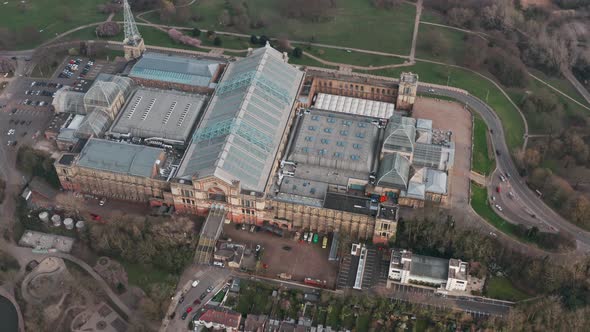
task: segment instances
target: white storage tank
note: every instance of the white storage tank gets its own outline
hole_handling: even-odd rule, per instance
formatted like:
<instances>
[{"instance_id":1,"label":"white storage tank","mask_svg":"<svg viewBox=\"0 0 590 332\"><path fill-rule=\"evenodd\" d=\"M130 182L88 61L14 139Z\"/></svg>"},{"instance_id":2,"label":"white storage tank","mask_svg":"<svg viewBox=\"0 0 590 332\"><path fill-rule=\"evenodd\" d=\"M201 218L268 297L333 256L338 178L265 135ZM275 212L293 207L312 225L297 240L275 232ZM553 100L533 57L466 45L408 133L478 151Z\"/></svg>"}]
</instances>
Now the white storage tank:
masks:
<instances>
[{"instance_id":1,"label":"white storage tank","mask_svg":"<svg viewBox=\"0 0 590 332\"><path fill-rule=\"evenodd\" d=\"M72 218L65 218L63 223L66 229L71 230L74 228L74 223Z\"/></svg>"},{"instance_id":2,"label":"white storage tank","mask_svg":"<svg viewBox=\"0 0 590 332\"><path fill-rule=\"evenodd\" d=\"M42 211L44 212L39 213L39 215L38 215L40 220L44 223L48 223L49 221L49 216L48 212Z\"/></svg>"},{"instance_id":3,"label":"white storage tank","mask_svg":"<svg viewBox=\"0 0 590 332\"><path fill-rule=\"evenodd\" d=\"M78 230L82 230L85 226L85 222L82 220L78 220L80 221L77 221L76 225L75 225Z\"/></svg>"},{"instance_id":4,"label":"white storage tank","mask_svg":"<svg viewBox=\"0 0 590 332\"><path fill-rule=\"evenodd\" d=\"M55 214L54 214L51 219L52 223L53 221L53 226L57 227L61 225L61 217L59 215Z\"/></svg>"}]
</instances>

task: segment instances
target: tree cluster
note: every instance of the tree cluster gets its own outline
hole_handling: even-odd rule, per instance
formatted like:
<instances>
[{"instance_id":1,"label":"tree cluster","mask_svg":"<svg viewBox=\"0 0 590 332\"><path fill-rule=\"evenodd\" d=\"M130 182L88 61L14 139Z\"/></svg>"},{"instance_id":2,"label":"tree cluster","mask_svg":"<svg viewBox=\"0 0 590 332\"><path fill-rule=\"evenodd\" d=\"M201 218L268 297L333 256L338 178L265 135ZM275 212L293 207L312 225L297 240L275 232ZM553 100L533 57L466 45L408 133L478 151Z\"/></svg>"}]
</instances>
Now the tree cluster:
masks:
<instances>
[{"instance_id":1,"label":"tree cluster","mask_svg":"<svg viewBox=\"0 0 590 332\"><path fill-rule=\"evenodd\" d=\"M533 258L505 247L500 241L472 230L468 230L455 227L454 221L450 218L443 220L439 218L425 219L401 220L398 224L395 246L412 249L415 253L448 258L453 257L472 262L478 262L494 272L499 270L508 275L512 282L531 292L544 293L556 292L561 287L569 282L571 277L566 268L544 258ZM527 282L532 279L539 281L533 285ZM556 241L554 238L549 241Z\"/></svg>"},{"instance_id":2,"label":"tree cluster","mask_svg":"<svg viewBox=\"0 0 590 332\"><path fill-rule=\"evenodd\" d=\"M191 46L198 47L201 45L201 40L185 35L181 32L175 29L169 29L168 32L169 37L176 42Z\"/></svg>"},{"instance_id":3,"label":"tree cluster","mask_svg":"<svg viewBox=\"0 0 590 332\"><path fill-rule=\"evenodd\" d=\"M120 25L116 22L112 21L107 21L97 26L96 30L96 34L100 37L113 37L119 34L121 31Z\"/></svg>"},{"instance_id":4,"label":"tree cluster","mask_svg":"<svg viewBox=\"0 0 590 332\"><path fill-rule=\"evenodd\" d=\"M161 220L150 218L134 218L121 216L108 224L91 223L89 229L89 246L100 254L143 264L149 264L171 273L178 273L182 271L192 258L196 247L197 239L194 230L193 222L187 219L169 220Z\"/></svg>"},{"instance_id":5,"label":"tree cluster","mask_svg":"<svg viewBox=\"0 0 590 332\"><path fill-rule=\"evenodd\" d=\"M494 48L490 50L486 63L488 71L492 74L504 85L510 87L525 87L528 83L528 76L526 68L519 58L509 54L498 48Z\"/></svg>"},{"instance_id":6,"label":"tree cluster","mask_svg":"<svg viewBox=\"0 0 590 332\"><path fill-rule=\"evenodd\" d=\"M18 149L17 154L16 165L19 170L30 176L37 176L45 180L49 184L55 188L59 188L60 184L57 174L53 165L54 161L50 156L50 155L38 150L36 150L28 146L22 146Z\"/></svg>"}]
</instances>

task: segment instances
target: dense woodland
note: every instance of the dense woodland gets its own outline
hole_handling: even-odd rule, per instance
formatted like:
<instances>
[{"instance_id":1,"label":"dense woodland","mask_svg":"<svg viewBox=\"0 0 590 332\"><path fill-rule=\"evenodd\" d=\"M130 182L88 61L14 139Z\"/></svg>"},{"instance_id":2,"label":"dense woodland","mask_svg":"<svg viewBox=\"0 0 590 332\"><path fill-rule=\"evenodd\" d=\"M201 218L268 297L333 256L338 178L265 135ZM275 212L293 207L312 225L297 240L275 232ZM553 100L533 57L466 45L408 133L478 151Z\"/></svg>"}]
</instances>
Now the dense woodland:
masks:
<instances>
[{"instance_id":1,"label":"dense woodland","mask_svg":"<svg viewBox=\"0 0 590 332\"><path fill-rule=\"evenodd\" d=\"M456 226L452 218L441 217L427 219L403 220L399 223L395 245L404 248L410 248L417 253L448 258L453 257L472 262L479 262L481 267L476 273L478 277L493 275L500 273L508 277L513 284L537 297L538 299L519 304L506 320L492 320L489 324L495 328L507 328L512 331L548 331L565 330L582 331L581 326L590 326L590 316L586 316L590 309L590 255L572 266L548 257L534 257L514 251L495 238L485 236L476 231L468 230Z\"/></svg>"}]
</instances>

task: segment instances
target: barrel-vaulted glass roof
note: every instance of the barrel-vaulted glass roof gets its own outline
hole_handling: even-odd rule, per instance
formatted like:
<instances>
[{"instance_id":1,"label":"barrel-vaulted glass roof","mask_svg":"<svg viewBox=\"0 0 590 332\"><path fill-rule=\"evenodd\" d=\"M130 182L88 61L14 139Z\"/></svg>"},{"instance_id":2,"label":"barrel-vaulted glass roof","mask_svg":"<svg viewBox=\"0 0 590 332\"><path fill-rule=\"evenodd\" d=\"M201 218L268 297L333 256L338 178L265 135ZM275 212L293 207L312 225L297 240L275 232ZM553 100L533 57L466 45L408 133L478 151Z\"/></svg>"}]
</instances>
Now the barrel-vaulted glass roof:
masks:
<instances>
[{"instance_id":1,"label":"barrel-vaulted glass roof","mask_svg":"<svg viewBox=\"0 0 590 332\"><path fill-rule=\"evenodd\" d=\"M182 178L215 176L229 183L234 180L240 181L242 188L254 191L264 191L267 180L289 117L290 111L296 98L303 73L283 60L281 53L268 45L254 51L250 56L230 64L215 93L186 153L178 174Z\"/></svg>"}]
</instances>

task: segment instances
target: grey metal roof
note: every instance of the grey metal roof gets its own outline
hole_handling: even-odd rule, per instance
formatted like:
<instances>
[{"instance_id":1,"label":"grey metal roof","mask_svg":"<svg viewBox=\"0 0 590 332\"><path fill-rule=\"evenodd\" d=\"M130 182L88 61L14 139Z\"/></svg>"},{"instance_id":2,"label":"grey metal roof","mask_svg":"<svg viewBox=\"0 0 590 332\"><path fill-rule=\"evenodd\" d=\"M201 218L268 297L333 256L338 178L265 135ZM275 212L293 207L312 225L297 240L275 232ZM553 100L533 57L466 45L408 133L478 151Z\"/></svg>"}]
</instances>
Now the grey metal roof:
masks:
<instances>
[{"instance_id":1,"label":"grey metal roof","mask_svg":"<svg viewBox=\"0 0 590 332\"><path fill-rule=\"evenodd\" d=\"M426 174L425 188L427 192L439 194L447 194L447 180L448 178L446 173L438 170L431 169L427 169Z\"/></svg>"},{"instance_id":2,"label":"grey metal roof","mask_svg":"<svg viewBox=\"0 0 590 332\"><path fill-rule=\"evenodd\" d=\"M448 277L448 270L449 260L445 259L419 255L413 254L412 256L410 272L410 280L412 276L417 276L446 281Z\"/></svg>"},{"instance_id":3,"label":"grey metal roof","mask_svg":"<svg viewBox=\"0 0 590 332\"><path fill-rule=\"evenodd\" d=\"M200 113L206 98L202 95L191 94L173 91L164 91L156 89L139 88L129 100L117 120L111 131L124 134L129 133L137 137L148 138L152 137L168 139L186 142L189 138L192 129Z\"/></svg>"},{"instance_id":4,"label":"grey metal roof","mask_svg":"<svg viewBox=\"0 0 590 332\"><path fill-rule=\"evenodd\" d=\"M90 139L80 153L77 163L79 166L94 169L117 173L142 177L152 177L152 173L156 160L160 159L165 152L163 149L155 148L151 147L98 139Z\"/></svg>"},{"instance_id":5,"label":"grey metal roof","mask_svg":"<svg viewBox=\"0 0 590 332\"><path fill-rule=\"evenodd\" d=\"M208 86L211 80L219 68L219 62L211 60L199 59L154 53L145 53L139 61L135 64L128 76L152 80L164 81L195 86Z\"/></svg>"},{"instance_id":6,"label":"grey metal roof","mask_svg":"<svg viewBox=\"0 0 590 332\"><path fill-rule=\"evenodd\" d=\"M310 114L304 115L299 127L296 138L288 159L300 163L342 170L369 173L373 162L375 149L378 139L378 128L371 123L371 119L366 117L323 111L313 109Z\"/></svg>"},{"instance_id":7,"label":"grey metal roof","mask_svg":"<svg viewBox=\"0 0 590 332\"><path fill-rule=\"evenodd\" d=\"M410 163L407 158L397 153L385 154L380 163L376 183L378 186L395 188L407 190L410 173Z\"/></svg>"},{"instance_id":8,"label":"grey metal roof","mask_svg":"<svg viewBox=\"0 0 590 332\"><path fill-rule=\"evenodd\" d=\"M264 191L267 180L290 114L303 75L301 71L283 61L282 54L268 46L253 51L252 55L230 64L210 103L186 153L178 174L181 178L215 176L228 182L239 180L243 188L255 191Z\"/></svg>"}]
</instances>

